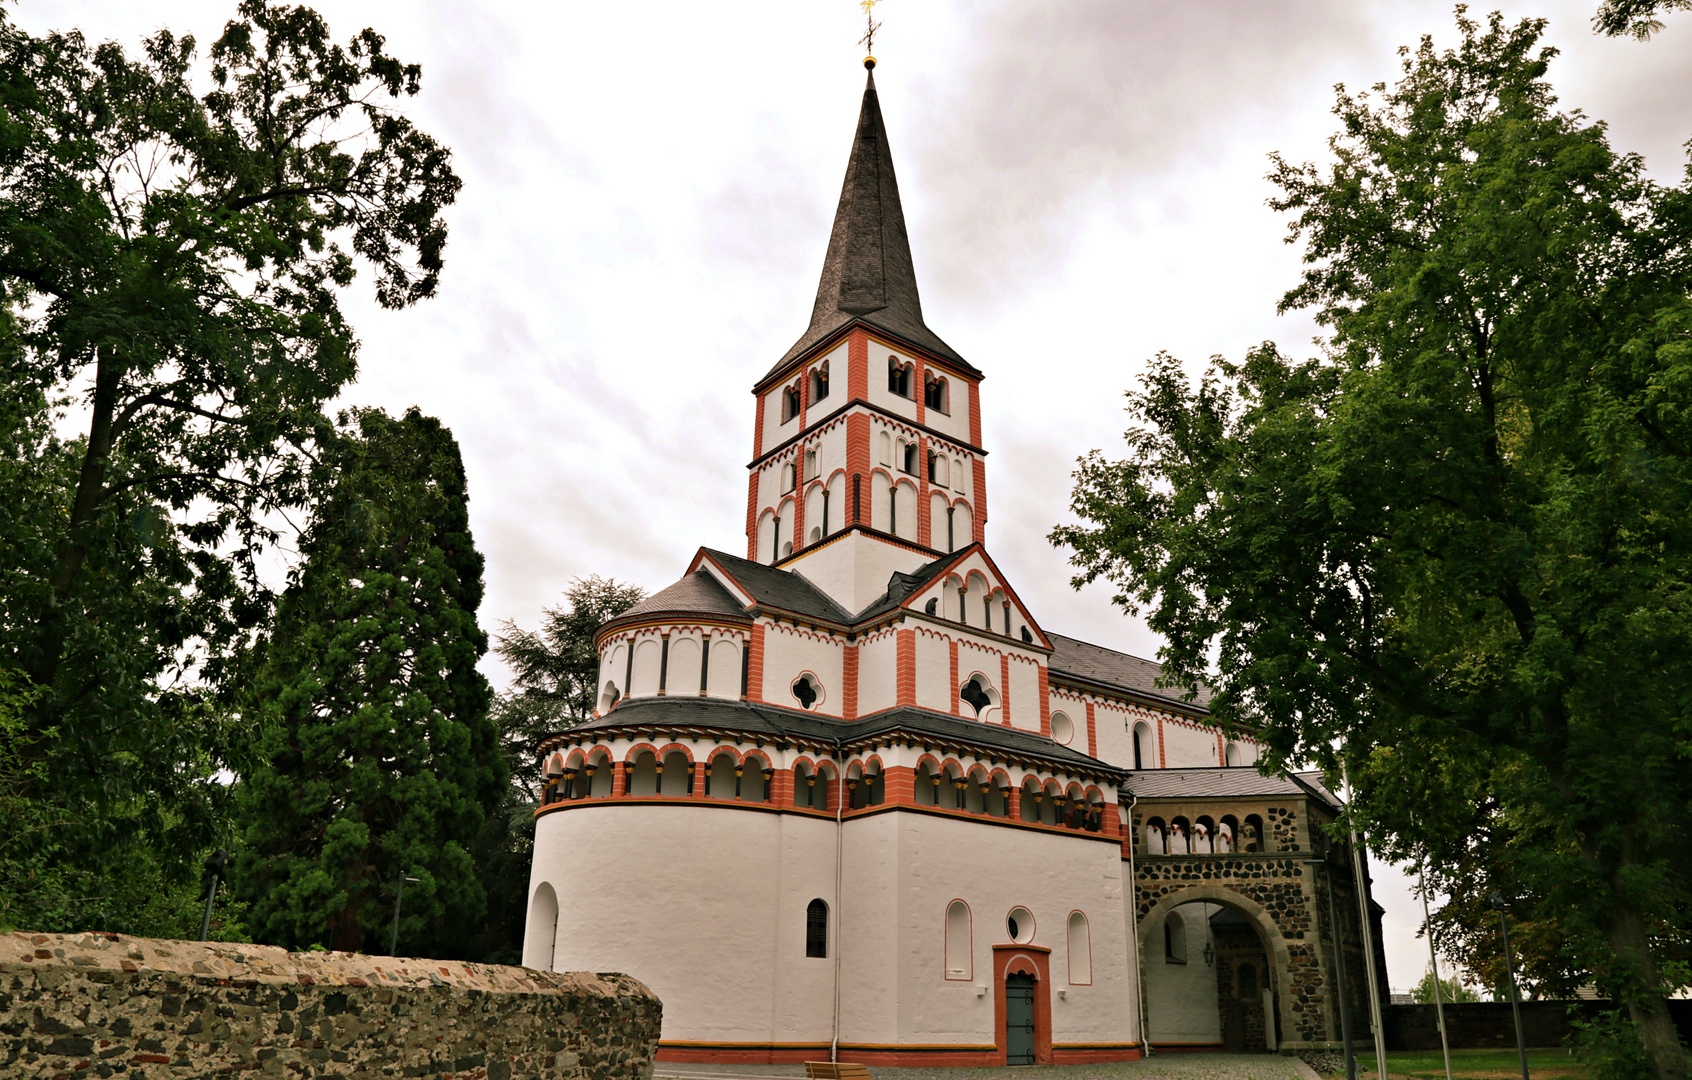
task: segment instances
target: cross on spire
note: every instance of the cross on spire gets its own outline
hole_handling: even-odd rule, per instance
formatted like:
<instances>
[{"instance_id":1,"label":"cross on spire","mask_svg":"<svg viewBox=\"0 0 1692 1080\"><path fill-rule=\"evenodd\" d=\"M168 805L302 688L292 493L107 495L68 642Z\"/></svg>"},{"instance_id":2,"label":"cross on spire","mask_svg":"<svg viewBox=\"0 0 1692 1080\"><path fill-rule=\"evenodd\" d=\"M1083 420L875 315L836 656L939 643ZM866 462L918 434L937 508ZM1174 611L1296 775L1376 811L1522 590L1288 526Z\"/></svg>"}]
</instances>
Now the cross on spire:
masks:
<instances>
[{"instance_id":1,"label":"cross on spire","mask_svg":"<svg viewBox=\"0 0 1692 1080\"><path fill-rule=\"evenodd\" d=\"M870 54L867 59L873 63L873 41L875 33L880 29L882 24L873 20L873 7L881 0L860 0L859 5L864 11L866 20L866 32L859 42L865 46L866 52Z\"/></svg>"}]
</instances>

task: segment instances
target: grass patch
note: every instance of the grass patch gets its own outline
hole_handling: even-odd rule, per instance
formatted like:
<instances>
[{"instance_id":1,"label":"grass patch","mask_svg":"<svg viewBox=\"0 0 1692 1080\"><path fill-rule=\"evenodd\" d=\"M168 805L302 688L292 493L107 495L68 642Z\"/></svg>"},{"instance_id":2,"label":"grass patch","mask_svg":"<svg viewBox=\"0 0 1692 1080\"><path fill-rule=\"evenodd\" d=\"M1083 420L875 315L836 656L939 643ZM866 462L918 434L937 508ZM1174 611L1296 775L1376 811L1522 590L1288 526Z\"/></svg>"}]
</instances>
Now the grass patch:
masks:
<instances>
[{"instance_id":1,"label":"grass patch","mask_svg":"<svg viewBox=\"0 0 1692 1080\"><path fill-rule=\"evenodd\" d=\"M1453 1080L1519 1080L1522 1071L1515 1048L1490 1049L1452 1049L1451 1054ZM1591 1075L1580 1061L1563 1049L1528 1049L1527 1056L1532 1080L1586 1080ZM1408 1080L1444 1080L1445 1073L1442 1053L1438 1050L1425 1051L1390 1052L1386 1055L1390 1077ZM1358 1054L1359 1080L1373 1080L1376 1076L1374 1054Z\"/></svg>"}]
</instances>

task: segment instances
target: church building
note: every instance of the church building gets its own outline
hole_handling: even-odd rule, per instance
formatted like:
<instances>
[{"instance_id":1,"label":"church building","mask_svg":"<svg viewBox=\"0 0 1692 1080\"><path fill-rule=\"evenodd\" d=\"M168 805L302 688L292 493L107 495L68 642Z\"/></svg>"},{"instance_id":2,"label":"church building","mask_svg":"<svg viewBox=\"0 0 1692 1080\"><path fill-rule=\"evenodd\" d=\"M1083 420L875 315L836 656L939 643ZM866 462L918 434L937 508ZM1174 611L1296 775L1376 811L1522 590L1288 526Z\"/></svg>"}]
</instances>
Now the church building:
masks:
<instances>
[{"instance_id":1,"label":"church building","mask_svg":"<svg viewBox=\"0 0 1692 1080\"><path fill-rule=\"evenodd\" d=\"M743 550L698 549L680 579L600 628L596 717L540 742L548 789L537 816L524 963L533 968L629 972L663 1000L662 1061L755 1063L830 1059L889 1065L1061 1064L1134 1059L1146 1051L1214 1047L1269 1052L1328 1047L1339 1039L1338 975L1360 1020L1366 975L1351 857L1325 833L1341 806L1316 775L1260 776L1253 738L1221 731L1198 701L1157 686L1157 664L1045 629L988 550L989 470L979 411L983 374L925 324L872 61L809 326L756 384Z\"/></svg>"}]
</instances>

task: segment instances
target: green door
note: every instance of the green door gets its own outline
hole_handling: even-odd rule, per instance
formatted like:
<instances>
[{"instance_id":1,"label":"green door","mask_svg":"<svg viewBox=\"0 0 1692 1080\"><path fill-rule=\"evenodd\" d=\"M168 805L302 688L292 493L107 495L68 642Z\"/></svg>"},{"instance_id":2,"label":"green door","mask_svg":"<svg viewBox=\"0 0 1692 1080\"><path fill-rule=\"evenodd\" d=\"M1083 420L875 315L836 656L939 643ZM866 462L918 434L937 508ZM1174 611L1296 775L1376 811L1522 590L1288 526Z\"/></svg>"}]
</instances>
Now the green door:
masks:
<instances>
[{"instance_id":1,"label":"green door","mask_svg":"<svg viewBox=\"0 0 1692 1080\"><path fill-rule=\"evenodd\" d=\"M1007 1065L1031 1065L1035 1063L1035 1027L1034 996L1036 983L1032 976L1014 974L1006 976L1006 1027Z\"/></svg>"}]
</instances>

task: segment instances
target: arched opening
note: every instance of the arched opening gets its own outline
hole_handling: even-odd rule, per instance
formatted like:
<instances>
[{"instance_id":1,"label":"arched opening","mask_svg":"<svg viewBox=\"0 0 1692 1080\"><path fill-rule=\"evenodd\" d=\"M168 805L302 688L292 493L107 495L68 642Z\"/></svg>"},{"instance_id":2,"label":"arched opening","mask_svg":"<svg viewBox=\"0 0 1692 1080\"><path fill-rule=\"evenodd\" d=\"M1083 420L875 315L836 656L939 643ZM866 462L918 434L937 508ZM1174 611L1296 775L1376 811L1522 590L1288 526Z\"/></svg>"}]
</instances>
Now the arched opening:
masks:
<instances>
[{"instance_id":1,"label":"arched opening","mask_svg":"<svg viewBox=\"0 0 1692 1080\"><path fill-rule=\"evenodd\" d=\"M799 415L801 408L801 397L799 383L783 389L782 396L782 424L788 422Z\"/></svg>"},{"instance_id":2,"label":"arched opening","mask_svg":"<svg viewBox=\"0 0 1692 1080\"><path fill-rule=\"evenodd\" d=\"M939 771L932 760L924 760L919 764L915 781L914 799L917 805L936 806L940 804L939 790L941 777Z\"/></svg>"},{"instance_id":3,"label":"arched opening","mask_svg":"<svg viewBox=\"0 0 1692 1080\"><path fill-rule=\"evenodd\" d=\"M828 791L826 774L807 763L801 762L794 767L794 806L821 811L826 810Z\"/></svg>"},{"instance_id":4,"label":"arched opening","mask_svg":"<svg viewBox=\"0 0 1692 1080\"><path fill-rule=\"evenodd\" d=\"M1178 816L1171 819L1167 840L1167 852L1172 855L1184 855L1190 853L1190 842L1191 826L1186 818Z\"/></svg>"},{"instance_id":5,"label":"arched opening","mask_svg":"<svg viewBox=\"0 0 1692 1080\"><path fill-rule=\"evenodd\" d=\"M1239 850L1246 853L1258 853L1267 851L1262 818L1256 814L1248 814L1244 820L1240 837Z\"/></svg>"},{"instance_id":6,"label":"arched opening","mask_svg":"<svg viewBox=\"0 0 1692 1080\"><path fill-rule=\"evenodd\" d=\"M608 753L601 749L589 758L584 768L582 785L584 798L602 798L611 796L614 784L614 771Z\"/></svg>"},{"instance_id":7,"label":"arched opening","mask_svg":"<svg viewBox=\"0 0 1692 1080\"><path fill-rule=\"evenodd\" d=\"M1241 750L1238 744L1230 742L1226 744L1224 755L1224 764L1228 767L1237 767L1243 764Z\"/></svg>"},{"instance_id":8,"label":"arched opening","mask_svg":"<svg viewBox=\"0 0 1692 1080\"><path fill-rule=\"evenodd\" d=\"M609 712L621 698L621 693L615 681L607 681L604 685L598 703L598 711L602 714Z\"/></svg>"},{"instance_id":9,"label":"arched opening","mask_svg":"<svg viewBox=\"0 0 1692 1080\"><path fill-rule=\"evenodd\" d=\"M1153 816L1147 819L1145 824L1146 854L1157 855L1167 854L1165 824L1160 817Z\"/></svg>"},{"instance_id":10,"label":"arched opening","mask_svg":"<svg viewBox=\"0 0 1692 1080\"><path fill-rule=\"evenodd\" d=\"M711 757L707 773L707 783L705 795L710 798L732 800L736 798L736 763L731 752L722 751Z\"/></svg>"},{"instance_id":11,"label":"arched opening","mask_svg":"<svg viewBox=\"0 0 1692 1080\"><path fill-rule=\"evenodd\" d=\"M659 794L666 796L684 796L691 795L693 790L693 774L692 763L685 753L679 750L673 750L664 756Z\"/></svg>"},{"instance_id":12,"label":"arched opening","mask_svg":"<svg viewBox=\"0 0 1692 1080\"><path fill-rule=\"evenodd\" d=\"M944 414L949 414L948 402L947 381L943 378L929 375L925 381L924 395L926 408L933 409Z\"/></svg>"},{"instance_id":13,"label":"arched opening","mask_svg":"<svg viewBox=\"0 0 1692 1080\"><path fill-rule=\"evenodd\" d=\"M1060 825L1064 802L1063 787L1055 780L1049 780L1037 797L1040 823L1052 826Z\"/></svg>"},{"instance_id":14,"label":"arched opening","mask_svg":"<svg viewBox=\"0 0 1692 1080\"><path fill-rule=\"evenodd\" d=\"M1151 729L1149 725L1142 721L1135 723L1133 730L1133 743L1134 769L1139 770L1154 767L1156 759Z\"/></svg>"},{"instance_id":15,"label":"arched opening","mask_svg":"<svg viewBox=\"0 0 1692 1080\"><path fill-rule=\"evenodd\" d=\"M827 903L820 898L815 898L807 904L806 919L805 957L810 958L828 958L828 919L829 911Z\"/></svg>"},{"instance_id":16,"label":"arched opening","mask_svg":"<svg viewBox=\"0 0 1692 1080\"><path fill-rule=\"evenodd\" d=\"M548 971L553 970L556 942L556 933L559 911L556 894L550 883L542 881L531 896L527 917L523 948L522 965L528 968Z\"/></svg>"},{"instance_id":17,"label":"arched opening","mask_svg":"<svg viewBox=\"0 0 1692 1080\"><path fill-rule=\"evenodd\" d=\"M901 364L896 356L889 355L888 388L890 392L907 398L912 398L912 364Z\"/></svg>"},{"instance_id":18,"label":"arched opening","mask_svg":"<svg viewBox=\"0 0 1692 1080\"><path fill-rule=\"evenodd\" d=\"M945 979L952 981L970 981L973 977L972 919L968 905L963 900L953 900L947 908L945 927Z\"/></svg>"},{"instance_id":19,"label":"arched opening","mask_svg":"<svg viewBox=\"0 0 1692 1080\"><path fill-rule=\"evenodd\" d=\"M1215 849L1218 854L1228 854L1234 852L1239 828L1237 819L1232 815L1224 815L1218 823L1215 841Z\"/></svg>"},{"instance_id":20,"label":"arched opening","mask_svg":"<svg viewBox=\"0 0 1692 1080\"><path fill-rule=\"evenodd\" d=\"M773 770L765 760L756 754L748 754L735 768L736 785L736 800L752 802L767 802Z\"/></svg>"},{"instance_id":21,"label":"arched opening","mask_svg":"<svg viewBox=\"0 0 1692 1080\"><path fill-rule=\"evenodd\" d=\"M810 371L810 401L814 403L827 398L829 391L829 363L825 362Z\"/></svg>"},{"instance_id":22,"label":"arched opening","mask_svg":"<svg viewBox=\"0 0 1692 1080\"><path fill-rule=\"evenodd\" d=\"M1008 789L1002 785L994 777L987 777L987 789L984 793L984 801L987 815L1001 819L1007 817L1009 804Z\"/></svg>"},{"instance_id":23,"label":"arched opening","mask_svg":"<svg viewBox=\"0 0 1692 1080\"><path fill-rule=\"evenodd\" d=\"M1068 962L1068 980L1071 985L1092 985L1090 949L1090 931L1086 916L1081 911L1074 911L1069 917L1067 930Z\"/></svg>"},{"instance_id":24,"label":"arched opening","mask_svg":"<svg viewBox=\"0 0 1692 1080\"><path fill-rule=\"evenodd\" d=\"M1211 818L1207 816L1201 816L1194 820L1192 838L1192 853L1197 854L1214 854L1213 840L1214 830L1214 824Z\"/></svg>"},{"instance_id":25,"label":"arched opening","mask_svg":"<svg viewBox=\"0 0 1692 1080\"><path fill-rule=\"evenodd\" d=\"M626 786L627 794L634 797L650 797L658 794L660 775L656 756L650 751L643 751L627 766Z\"/></svg>"},{"instance_id":26,"label":"arched opening","mask_svg":"<svg viewBox=\"0 0 1692 1080\"><path fill-rule=\"evenodd\" d=\"M1160 963L1147 954L1145 967L1150 1041L1214 1047L1235 1053L1269 1052L1279 1045L1273 964L1257 918L1225 899L1202 899L1178 904L1163 913L1161 936L1164 954Z\"/></svg>"}]
</instances>

